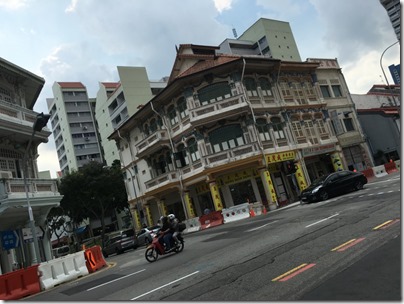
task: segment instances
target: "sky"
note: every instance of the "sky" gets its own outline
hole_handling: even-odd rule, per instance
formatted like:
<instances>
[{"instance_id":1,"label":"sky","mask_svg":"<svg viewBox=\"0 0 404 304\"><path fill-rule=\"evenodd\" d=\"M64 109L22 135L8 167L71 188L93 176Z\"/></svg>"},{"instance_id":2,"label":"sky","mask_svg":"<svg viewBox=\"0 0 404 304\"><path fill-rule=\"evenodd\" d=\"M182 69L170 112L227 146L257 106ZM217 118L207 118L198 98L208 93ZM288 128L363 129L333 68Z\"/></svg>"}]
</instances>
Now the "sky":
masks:
<instances>
[{"instance_id":1,"label":"sky","mask_svg":"<svg viewBox=\"0 0 404 304\"><path fill-rule=\"evenodd\" d=\"M387 48L397 40L386 11L378 0L147 0L0 0L0 57L45 79L45 84L34 108L38 112L49 113L45 98L53 98L52 85L60 81L81 81L87 88L89 97L96 97L100 82L119 82L117 66L145 66L150 80L157 80L170 75L176 54L175 47L181 44L196 44L217 46L227 38L233 38L233 27L239 36L261 17L289 22L302 60L309 58L337 58L351 94L366 94L373 85L385 83L380 61L390 84L394 83L388 69L389 64L400 64L400 44ZM59 168L53 135L50 135L48 143L39 145L38 167L40 171L50 171L54 179Z\"/></svg>"}]
</instances>

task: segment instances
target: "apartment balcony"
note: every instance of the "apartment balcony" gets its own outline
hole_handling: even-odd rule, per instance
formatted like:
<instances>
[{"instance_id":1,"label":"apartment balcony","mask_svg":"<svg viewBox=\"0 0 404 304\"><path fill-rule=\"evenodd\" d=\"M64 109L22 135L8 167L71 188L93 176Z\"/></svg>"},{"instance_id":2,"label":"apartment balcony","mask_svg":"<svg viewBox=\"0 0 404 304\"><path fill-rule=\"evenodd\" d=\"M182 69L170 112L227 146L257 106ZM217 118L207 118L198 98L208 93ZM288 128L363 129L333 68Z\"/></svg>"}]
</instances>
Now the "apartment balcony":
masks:
<instances>
[{"instance_id":1,"label":"apartment balcony","mask_svg":"<svg viewBox=\"0 0 404 304\"><path fill-rule=\"evenodd\" d=\"M340 143L341 147L345 147L350 146L363 142L363 139L361 134L359 131L355 130L356 131L352 131L337 135L338 141Z\"/></svg>"},{"instance_id":2,"label":"apartment balcony","mask_svg":"<svg viewBox=\"0 0 404 304\"><path fill-rule=\"evenodd\" d=\"M149 192L169 184L171 183L178 182L179 180L179 175L177 171L171 171L164 174L163 174L146 182L145 181L146 192Z\"/></svg>"},{"instance_id":3,"label":"apartment balcony","mask_svg":"<svg viewBox=\"0 0 404 304\"><path fill-rule=\"evenodd\" d=\"M212 103L195 108L190 110L190 121L192 126L196 126L203 125L210 122L219 120L229 116L238 115L243 112L249 112L249 107L243 95L237 95L217 102Z\"/></svg>"},{"instance_id":4,"label":"apartment balcony","mask_svg":"<svg viewBox=\"0 0 404 304\"><path fill-rule=\"evenodd\" d=\"M28 203L27 201L24 180L20 178L2 178L0 181L0 213L2 216L2 220L0 224L0 229L4 230L10 227L15 227L19 226L24 227L28 222ZM27 179L29 201L35 218L36 223L42 223L51 208L58 206L62 198L62 197L58 191L56 180L42 179Z\"/></svg>"},{"instance_id":5,"label":"apartment balcony","mask_svg":"<svg viewBox=\"0 0 404 304\"><path fill-rule=\"evenodd\" d=\"M151 153L153 153L160 149L162 145L168 145L170 144L168 132L167 130L161 129L162 130L158 130L150 135L146 138L141 141L137 144L136 143L137 155L135 155L139 158L141 158Z\"/></svg>"}]
</instances>

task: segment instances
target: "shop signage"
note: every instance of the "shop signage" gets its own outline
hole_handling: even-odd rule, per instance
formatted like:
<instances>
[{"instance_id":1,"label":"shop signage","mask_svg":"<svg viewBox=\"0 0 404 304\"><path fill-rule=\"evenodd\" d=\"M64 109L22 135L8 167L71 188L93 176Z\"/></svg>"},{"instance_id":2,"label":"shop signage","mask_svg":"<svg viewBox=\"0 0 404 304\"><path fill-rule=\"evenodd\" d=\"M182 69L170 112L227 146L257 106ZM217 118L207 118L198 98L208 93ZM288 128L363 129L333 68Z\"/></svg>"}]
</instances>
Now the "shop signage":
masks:
<instances>
[{"instance_id":1,"label":"shop signage","mask_svg":"<svg viewBox=\"0 0 404 304\"><path fill-rule=\"evenodd\" d=\"M333 152L336 149L335 144L326 144L328 145L323 145L307 148L302 149L303 158L304 157L311 156L321 154Z\"/></svg>"},{"instance_id":2,"label":"shop signage","mask_svg":"<svg viewBox=\"0 0 404 304\"><path fill-rule=\"evenodd\" d=\"M293 151L287 151L285 152L276 153L272 154L268 154L266 155L266 159L268 164L285 161L288 160L294 160L295 158L295 152Z\"/></svg>"}]
</instances>

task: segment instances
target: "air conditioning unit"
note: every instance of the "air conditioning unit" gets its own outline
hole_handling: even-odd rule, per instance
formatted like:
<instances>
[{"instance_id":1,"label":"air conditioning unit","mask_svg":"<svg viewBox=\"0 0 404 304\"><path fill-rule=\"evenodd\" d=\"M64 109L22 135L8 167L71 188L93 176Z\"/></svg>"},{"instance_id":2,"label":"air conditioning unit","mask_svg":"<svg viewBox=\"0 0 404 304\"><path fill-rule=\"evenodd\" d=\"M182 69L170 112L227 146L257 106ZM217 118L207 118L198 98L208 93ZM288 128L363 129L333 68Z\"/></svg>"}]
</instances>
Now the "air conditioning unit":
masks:
<instances>
[{"instance_id":1,"label":"air conditioning unit","mask_svg":"<svg viewBox=\"0 0 404 304\"><path fill-rule=\"evenodd\" d=\"M86 136L85 141L90 141L89 137L87 137Z\"/></svg>"},{"instance_id":2,"label":"air conditioning unit","mask_svg":"<svg viewBox=\"0 0 404 304\"><path fill-rule=\"evenodd\" d=\"M0 178L7 178L5 179L13 178L12 172L10 171L0 171Z\"/></svg>"},{"instance_id":3,"label":"air conditioning unit","mask_svg":"<svg viewBox=\"0 0 404 304\"><path fill-rule=\"evenodd\" d=\"M87 126L83 126L82 128L83 130L87 130L89 128Z\"/></svg>"}]
</instances>

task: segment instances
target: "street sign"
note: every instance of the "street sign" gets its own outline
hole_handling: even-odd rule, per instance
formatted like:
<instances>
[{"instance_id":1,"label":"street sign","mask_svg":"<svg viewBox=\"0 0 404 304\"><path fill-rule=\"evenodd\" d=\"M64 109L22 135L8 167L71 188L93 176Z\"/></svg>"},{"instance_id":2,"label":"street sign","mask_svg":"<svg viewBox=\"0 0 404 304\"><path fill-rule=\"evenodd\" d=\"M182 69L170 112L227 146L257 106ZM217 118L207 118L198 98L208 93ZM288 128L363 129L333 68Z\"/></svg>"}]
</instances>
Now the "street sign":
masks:
<instances>
[{"instance_id":1,"label":"street sign","mask_svg":"<svg viewBox=\"0 0 404 304\"><path fill-rule=\"evenodd\" d=\"M22 228L23 239L25 243L29 243L33 242L33 237L32 233L31 228ZM42 230L37 226L35 226L36 230L36 234L37 238L42 239L44 234Z\"/></svg>"},{"instance_id":2,"label":"street sign","mask_svg":"<svg viewBox=\"0 0 404 304\"><path fill-rule=\"evenodd\" d=\"M1 234L2 246L4 250L8 250L19 247L20 245L19 239L17 231L13 230L7 230L9 231L5 231L1 232Z\"/></svg>"}]
</instances>

